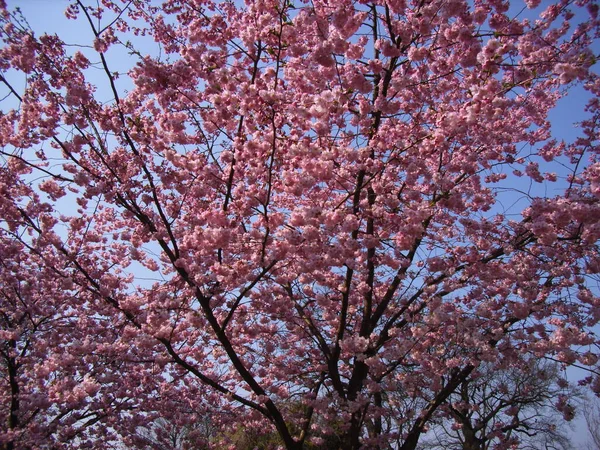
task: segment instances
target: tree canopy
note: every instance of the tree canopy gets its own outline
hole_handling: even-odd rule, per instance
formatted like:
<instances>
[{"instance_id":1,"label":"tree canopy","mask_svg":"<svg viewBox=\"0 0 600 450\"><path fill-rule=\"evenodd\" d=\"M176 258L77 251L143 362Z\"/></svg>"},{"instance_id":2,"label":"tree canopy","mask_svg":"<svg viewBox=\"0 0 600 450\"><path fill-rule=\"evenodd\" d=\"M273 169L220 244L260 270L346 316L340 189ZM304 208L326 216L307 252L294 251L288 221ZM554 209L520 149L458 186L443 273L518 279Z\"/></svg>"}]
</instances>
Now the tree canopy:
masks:
<instances>
[{"instance_id":1,"label":"tree canopy","mask_svg":"<svg viewBox=\"0 0 600 450\"><path fill-rule=\"evenodd\" d=\"M600 33L599 8L595 1L411 0L164 0L71 1L65 15L91 34L77 42L34 32L23 15L0 0L0 81L3 101L0 116L0 401L2 448L104 448L109 441L141 449L162 438L178 446L193 434L195 447L234 448L241 436L256 436L265 448L415 449L431 427L454 411L457 420L480 407L477 394L456 398L493 372L526 374L533 360L549 359L564 368L575 365L589 371L582 383L600 393L599 342L594 330L599 320L600 163L598 141L600 80L595 71ZM548 114L573 89L584 89L589 102L569 106L586 112L575 140L554 134ZM508 425L511 414L495 417L493 437L502 449L519 443ZM564 385L564 395L557 392L556 407L568 420L574 413ZM131 68L122 70L124 53Z\"/></svg>"}]
</instances>

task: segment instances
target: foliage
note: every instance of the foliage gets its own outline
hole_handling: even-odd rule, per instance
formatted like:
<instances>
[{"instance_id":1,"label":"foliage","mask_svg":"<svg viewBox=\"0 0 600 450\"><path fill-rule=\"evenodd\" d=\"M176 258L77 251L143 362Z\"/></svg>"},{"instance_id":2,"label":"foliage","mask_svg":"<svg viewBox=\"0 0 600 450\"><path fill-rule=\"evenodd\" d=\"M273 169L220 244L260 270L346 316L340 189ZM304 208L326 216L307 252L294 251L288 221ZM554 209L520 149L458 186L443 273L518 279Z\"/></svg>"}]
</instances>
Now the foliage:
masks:
<instances>
[{"instance_id":1,"label":"foliage","mask_svg":"<svg viewBox=\"0 0 600 450\"><path fill-rule=\"evenodd\" d=\"M150 423L184 430L208 415L214 436L231 436L238 428L274 439L287 449L317 448L329 440L341 448L414 448L477 373L521 366L533 358L551 358L566 367L575 364L591 371L585 383L600 391L594 327L600 319L598 291L600 219L600 162L598 158L599 80L594 71L599 33L598 4L585 0L507 2L502 0L268 0L228 1L196 0L71 2L65 14L91 31L92 39L65 43L60 36L34 33L23 17L0 1L0 67L4 101L0 121L0 307L2 314L2 413L7 417L0 438L5 448L45 446L80 448L118 439L143 449L135 434ZM554 135L548 114L573 87L587 91L587 116L573 142ZM123 49L135 63L129 70L122 67ZM569 400L560 398L556 407L568 416ZM498 436L503 445L518 445L511 439Z\"/></svg>"}]
</instances>

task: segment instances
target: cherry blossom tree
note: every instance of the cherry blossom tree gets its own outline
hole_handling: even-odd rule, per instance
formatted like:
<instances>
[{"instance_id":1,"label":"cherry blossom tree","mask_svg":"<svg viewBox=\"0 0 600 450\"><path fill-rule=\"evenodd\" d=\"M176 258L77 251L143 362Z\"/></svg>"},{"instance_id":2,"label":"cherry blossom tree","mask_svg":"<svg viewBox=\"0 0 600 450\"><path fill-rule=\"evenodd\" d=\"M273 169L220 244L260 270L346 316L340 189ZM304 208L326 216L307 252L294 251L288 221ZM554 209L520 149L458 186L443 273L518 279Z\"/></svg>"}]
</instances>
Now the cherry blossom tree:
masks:
<instances>
[{"instance_id":1,"label":"cherry blossom tree","mask_svg":"<svg viewBox=\"0 0 600 450\"><path fill-rule=\"evenodd\" d=\"M99 354L96 349L105 342L96 343L88 333L94 319L82 316L84 310L75 311L78 293L61 278L53 279L52 268L45 269L32 260L21 244L2 240L3 259L0 268L0 322L2 326L0 345L0 409L3 421L0 443L2 449L39 448L40 443L55 442L54 448L72 445L85 448L87 440L97 436L109 439L115 436L104 429L123 412L131 410L137 405L131 394L114 396L119 389L115 372L122 369L115 360Z\"/></svg>"},{"instance_id":2,"label":"cherry blossom tree","mask_svg":"<svg viewBox=\"0 0 600 450\"><path fill-rule=\"evenodd\" d=\"M72 411L72 430L82 430L74 447L118 437L135 449L138 427L162 419L186 429L208 414L223 449L233 429L276 436L285 449L317 448L334 443L341 448L415 448L449 400L480 367L512 368L533 357L586 368L590 375L583 382L600 391L594 327L600 319L598 290L600 219L600 168L598 138L600 80L594 71L600 33L597 3L583 0L509 2L501 0L270 0L226 1L196 0L71 2L65 15L90 30L90 41L66 42L58 35L33 32L21 15L0 1L0 67L4 101L0 118L0 198L2 274L3 415L4 448L19 445L15 432L33 446L61 441L46 423L29 429L34 411ZM587 91L587 114L573 142L553 134L548 114L573 87ZM568 399L558 397L556 407L567 416L571 412ZM24 397L18 402L11 380L17 378ZM105 417L96 412L102 402L111 402ZM123 69L124 50L133 66Z\"/></svg>"}]
</instances>

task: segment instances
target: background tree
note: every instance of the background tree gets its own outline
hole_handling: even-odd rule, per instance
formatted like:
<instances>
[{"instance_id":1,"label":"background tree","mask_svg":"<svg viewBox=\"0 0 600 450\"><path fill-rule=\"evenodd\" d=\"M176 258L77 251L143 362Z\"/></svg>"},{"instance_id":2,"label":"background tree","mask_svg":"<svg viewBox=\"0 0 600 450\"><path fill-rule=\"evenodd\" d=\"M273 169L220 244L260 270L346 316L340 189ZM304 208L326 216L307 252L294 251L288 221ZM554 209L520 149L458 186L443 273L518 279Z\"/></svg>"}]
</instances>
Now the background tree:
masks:
<instances>
[{"instance_id":1,"label":"background tree","mask_svg":"<svg viewBox=\"0 0 600 450\"><path fill-rule=\"evenodd\" d=\"M499 368L484 364L466 380L462 382L456 392L450 395L446 403L442 408L442 420L431 429L435 437L429 440L429 448L481 450L493 448L499 443L510 445L511 441L516 443L520 449L548 449L566 450L572 448L568 429L564 422L574 419L577 394L566 390L557 365L533 360L528 360L520 367ZM557 403L568 403L561 406L563 415L557 409Z\"/></svg>"},{"instance_id":2,"label":"background tree","mask_svg":"<svg viewBox=\"0 0 600 450\"><path fill-rule=\"evenodd\" d=\"M138 427L130 442L136 448L140 448L152 450L203 450L208 449L210 445L215 439L215 435L209 416L197 417L195 423L188 423L182 424L172 418L168 420L159 418L150 423Z\"/></svg>"},{"instance_id":3,"label":"background tree","mask_svg":"<svg viewBox=\"0 0 600 450\"><path fill-rule=\"evenodd\" d=\"M600 405L597 399L591 399L587 397L583 405L583 414L587 426L587 430L589 434L588 438L587 449L589 450L593 450L600 447Z\"/></svg>"},{"instance_id":4,"label":"background tree","mask_svg":"<svg viewBox=\"0 0 600 450\"><path fill-rule=\"evenodd\" d=\"M69 43L54 35L36 34L0 0L0 67L5 101L0 118L0 209L2 242L21 249L4 257L10 261L28 254L37 297L53 282L67 289L53 300L79 324L67 328L63 342L78 342L87 335L98 339L98 353L126 363L122 372L107 365L88 376L111 375L112 396L122 402L135 398L140 407L125 420L112 416L98 423L97 430L131 440L139 427L159 418L191 423L187 410L210 410L217 430L231 430L234 423L278 437L286 449L310 448L333 436L343 449L398 447L413 450L452 396L482 367L493 370L544 357L591 369L590 386L600 386L592 329L599 321L600 163L598 159L599 79L593 71L599 28L597 3L589 1L525 2L527 8L500 0L255 1L241 2L196 0L72 2L66 16L86 24L92 35L90 42ZM585 89L591 99L576 142L562 142L553 135L547 114L574 85ZM39 385L52 369L51 360L41 356L40 368L23 370L24 379ZM125 48L136 63L130 70L119 70L113 58ZM85 389L87 379L71 375L65 393ZM96 348L83 347L75 364L97 357ZM159 48L151 53L134 44L136 35Z\"/></svg>"}]
</instances>

